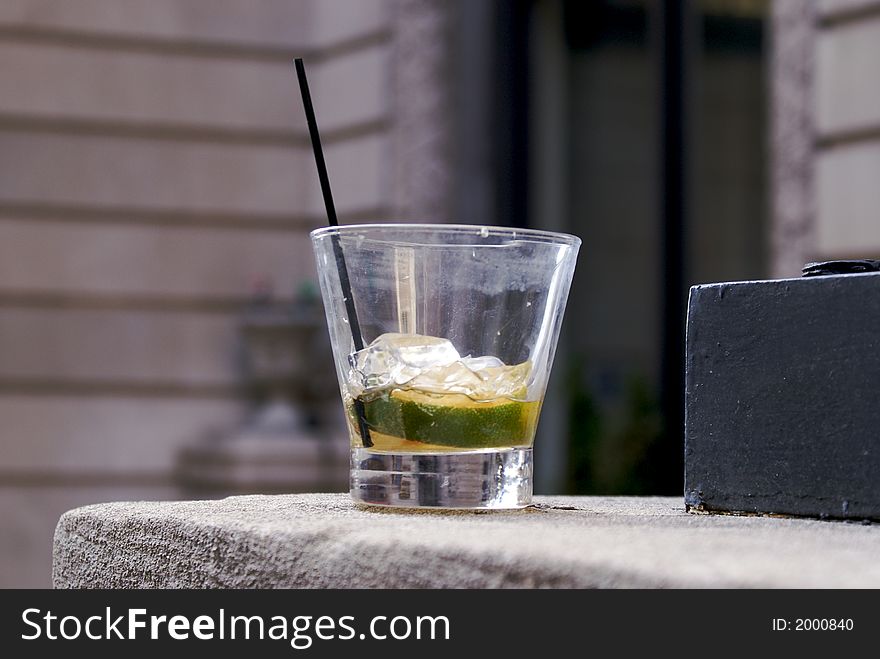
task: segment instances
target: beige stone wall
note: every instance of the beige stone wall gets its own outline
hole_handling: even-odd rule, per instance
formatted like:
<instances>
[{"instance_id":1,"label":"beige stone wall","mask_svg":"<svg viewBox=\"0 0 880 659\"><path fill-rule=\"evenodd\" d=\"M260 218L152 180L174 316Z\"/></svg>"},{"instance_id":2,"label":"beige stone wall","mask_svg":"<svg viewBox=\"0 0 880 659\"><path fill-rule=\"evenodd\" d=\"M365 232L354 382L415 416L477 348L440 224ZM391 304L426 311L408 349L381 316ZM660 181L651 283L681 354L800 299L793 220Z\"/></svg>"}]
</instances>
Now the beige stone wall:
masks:
<instances>
[{"instance_id":1,"label":"beige stone wall","mask_svg":"<svg viewBox=\"0 0 880 659\"><path fill-rule=\"evenodd\" d=\"M171 468L178 447L208 432L235 424L243 412L237 364L237 314L257 277L270 277L279 295L289 299L302 281L314 277L307 232L325 220L292 63L293 56L305 55L341 221L383 220L398 211L393 200L412 197L393 189L395 60L401 3L379 0L6 0L0 3L0 489L0 586L48 585L51 532L61 511L96 500L175 497Z\"/></svg>"},{"instance_id":2,"label":"beige stone wall","mask_svg":"<svg viewBox=\"0 0 880 659\"><path fill-rule=\"evenodd\" d=\"M816 41L816 77L815 88L817 149L816 162L817 228L817 252L824 257L877 257L880 252L880 162L880 90L874 82L880 60L880 1L824 0L820 5L818 34Z\"/></svg>"},{"instance_id":3,"label":"beige stone wall","mask_svg":"<svg viewBox=\"0 0 880 659\"><path fill-rule=\"evenodd\" d=\"M803 262L817 259L875 257L880 253L880 185L880 93L873 81L880 58L880 0L774 0L774 65L773 69L774 115L774 181L775 275L796 277Z\"/></svg>"}]
</instances>

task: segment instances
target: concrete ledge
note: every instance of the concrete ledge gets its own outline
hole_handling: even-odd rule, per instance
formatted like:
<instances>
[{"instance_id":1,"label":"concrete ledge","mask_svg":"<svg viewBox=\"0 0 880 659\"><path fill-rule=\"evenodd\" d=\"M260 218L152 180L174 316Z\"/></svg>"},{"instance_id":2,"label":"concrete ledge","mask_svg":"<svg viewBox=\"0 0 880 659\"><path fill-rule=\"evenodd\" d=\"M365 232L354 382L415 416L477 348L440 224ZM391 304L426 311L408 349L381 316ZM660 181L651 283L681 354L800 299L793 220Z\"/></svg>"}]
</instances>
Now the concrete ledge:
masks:
<instances>
[{"instance_id":1,"label":"concrete ledge","mask_svg":"<svg viewBox=\"0 0 880 659\"><path fill-rule=\"evenodd\" d=\"M880 587L880 526L855 523L761 517L687 515L679 498L593 497L538 497L536 506L520 511L496 513L385 512L356 508L345 493L234 497L217 501L100 504L72 510L61 517L55 534L53 575L54 587L142 588L147 587L316 588L664 587Z\"/></svg>"}]
</instances>

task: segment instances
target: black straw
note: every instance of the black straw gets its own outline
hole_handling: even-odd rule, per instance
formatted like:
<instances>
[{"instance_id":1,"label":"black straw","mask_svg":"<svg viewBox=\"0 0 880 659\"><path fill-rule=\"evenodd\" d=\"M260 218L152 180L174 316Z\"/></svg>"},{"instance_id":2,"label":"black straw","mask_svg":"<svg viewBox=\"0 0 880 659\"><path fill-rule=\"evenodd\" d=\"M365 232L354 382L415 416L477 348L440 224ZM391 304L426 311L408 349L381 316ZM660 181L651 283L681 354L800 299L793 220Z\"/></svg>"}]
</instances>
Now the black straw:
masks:
<instances>
[{"instance_id":1,"label":"black straw","mask_svg":"<svg viewBox=\"0 0 880 659\"><path fill-rule=\"evenodd\" d=\"M294 61L300 88L323 197L329 224L338 227L338 221L332 195L324 156L321 145L320 137L302 58L296 58ZM333 233L331 237L335 258L353 342L356 351L362 350L364 345L353 299L348 272L338 233ZM354 403L361 437L364 447L371 447L373 444L370 436L363 403L359 398L355 398Z\"/></svg>"}]
</instances>

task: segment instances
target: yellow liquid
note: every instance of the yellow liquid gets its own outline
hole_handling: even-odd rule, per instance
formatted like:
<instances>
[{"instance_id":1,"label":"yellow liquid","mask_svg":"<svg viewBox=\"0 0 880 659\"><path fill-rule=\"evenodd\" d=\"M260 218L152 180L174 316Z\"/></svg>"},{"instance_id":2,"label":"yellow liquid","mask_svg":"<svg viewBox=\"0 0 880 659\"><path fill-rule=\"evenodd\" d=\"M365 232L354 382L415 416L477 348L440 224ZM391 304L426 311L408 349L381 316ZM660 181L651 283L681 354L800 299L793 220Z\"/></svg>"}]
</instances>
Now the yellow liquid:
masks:
<instances>
[{"instance_id":1,"label":"yellow liquid","mask_svg":"<svg viewBox=\"0 0 880 659\"><path fill-rule=\"evenodd\" d=\"M542 401L525 401L508 398L499 398L487 401L475 401L461 394L436 394L413 390L396 389L363 402L371 443L371 450L380 452L429 453L457 452L475 450L493 450L529 447L533 443ZM364 447L352 404L348 416L353 447Z\"/></svg>"}]
</instances>

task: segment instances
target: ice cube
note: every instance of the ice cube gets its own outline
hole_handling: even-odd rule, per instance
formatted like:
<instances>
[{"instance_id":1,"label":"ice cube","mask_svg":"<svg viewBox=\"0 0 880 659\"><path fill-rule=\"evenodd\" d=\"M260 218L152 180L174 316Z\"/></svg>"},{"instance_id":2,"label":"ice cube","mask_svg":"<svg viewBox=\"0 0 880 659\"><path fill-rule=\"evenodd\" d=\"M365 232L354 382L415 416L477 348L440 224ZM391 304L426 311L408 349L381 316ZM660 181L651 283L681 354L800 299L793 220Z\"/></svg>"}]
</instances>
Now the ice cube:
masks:
<instances>
[{"instance_id":1,"label":"ice cube","mask_svg":"<svg viewBox=\"0 0 880 659\"><path fill-rule=\"evenodd\" d=\"M460 355L451 342L443 338L412 334L385 333L379 336L364 349L353 354L349 358L352 369L350 377L356 388L366 390L406 384L426 369L448 366L459 361Z\"/></svg>"},{"instance_id":2,"label":"ice cube","mask_svg":"<svg viewBox=\"0 0 880 659\"><path fill-rule=\"evenodd\" d=\"M526 384L531 368L530 362L509 366L495 356L462 357L449 340L437 337L411 334L386 333L380 336L364 349L352 354L349 359L351 367L349 380L353 396L394 387L401 387L439 394L458 393L479 401L491 400L502 397L520 398L525 394Z\"/></svg>"},{"instance_id":3,"label":"ice cube","mask_svg":"<svg viewBox=\"0 0 880 659\"><path fill-rule=\"evenodd\" d=\"M503 365L486 367L477 372L481 380L480 388L471 397L476 399L485 400L501 397L517 398L521 399L525 397L528 379L531 373L532 363L529 361L514 365Z\"/></svg>"},{"instance_id":4,"label":"ice cube","mask_svg":"<svg viewBox=\"0 0 880 659\"><path fill-rule=\"evenodd\" d=\"M470 395L480 389L482 381L479 375L460 361L452 364L425 369L408 383L409 388L438 394L455 393Z\"/></svg>"},{"instance_id":5,"label":"ice cube","mask_svg":"<svg viewBox=\"0 0 880 659\"><path fill-rule=\"evenodd\" d=\"M461 362L471 370L476 372L487 368L505 366L504 362L494 356L483 356L479 357L465 357L461 359Z\"/></svg>"},{"instance_id":6,"label":"ice cube","mask_svg":"<svg viewBox=\"0 0 880 659\"><path fill-rule=\"evenodd\" d=\"M474 363L474 358L466 358L450 365L425 369L408 383L408 388L439 394L456 393L465 395L476 401L486 401L504 397L513 398L522 398L526 393L526 381L531 370L531 362L508 366L494 357L481 357L476 360L487 360L483 363L501 364L496 366L488 366L475 370L466 365L466 359Z\"/></svg>"}]
</instances>

